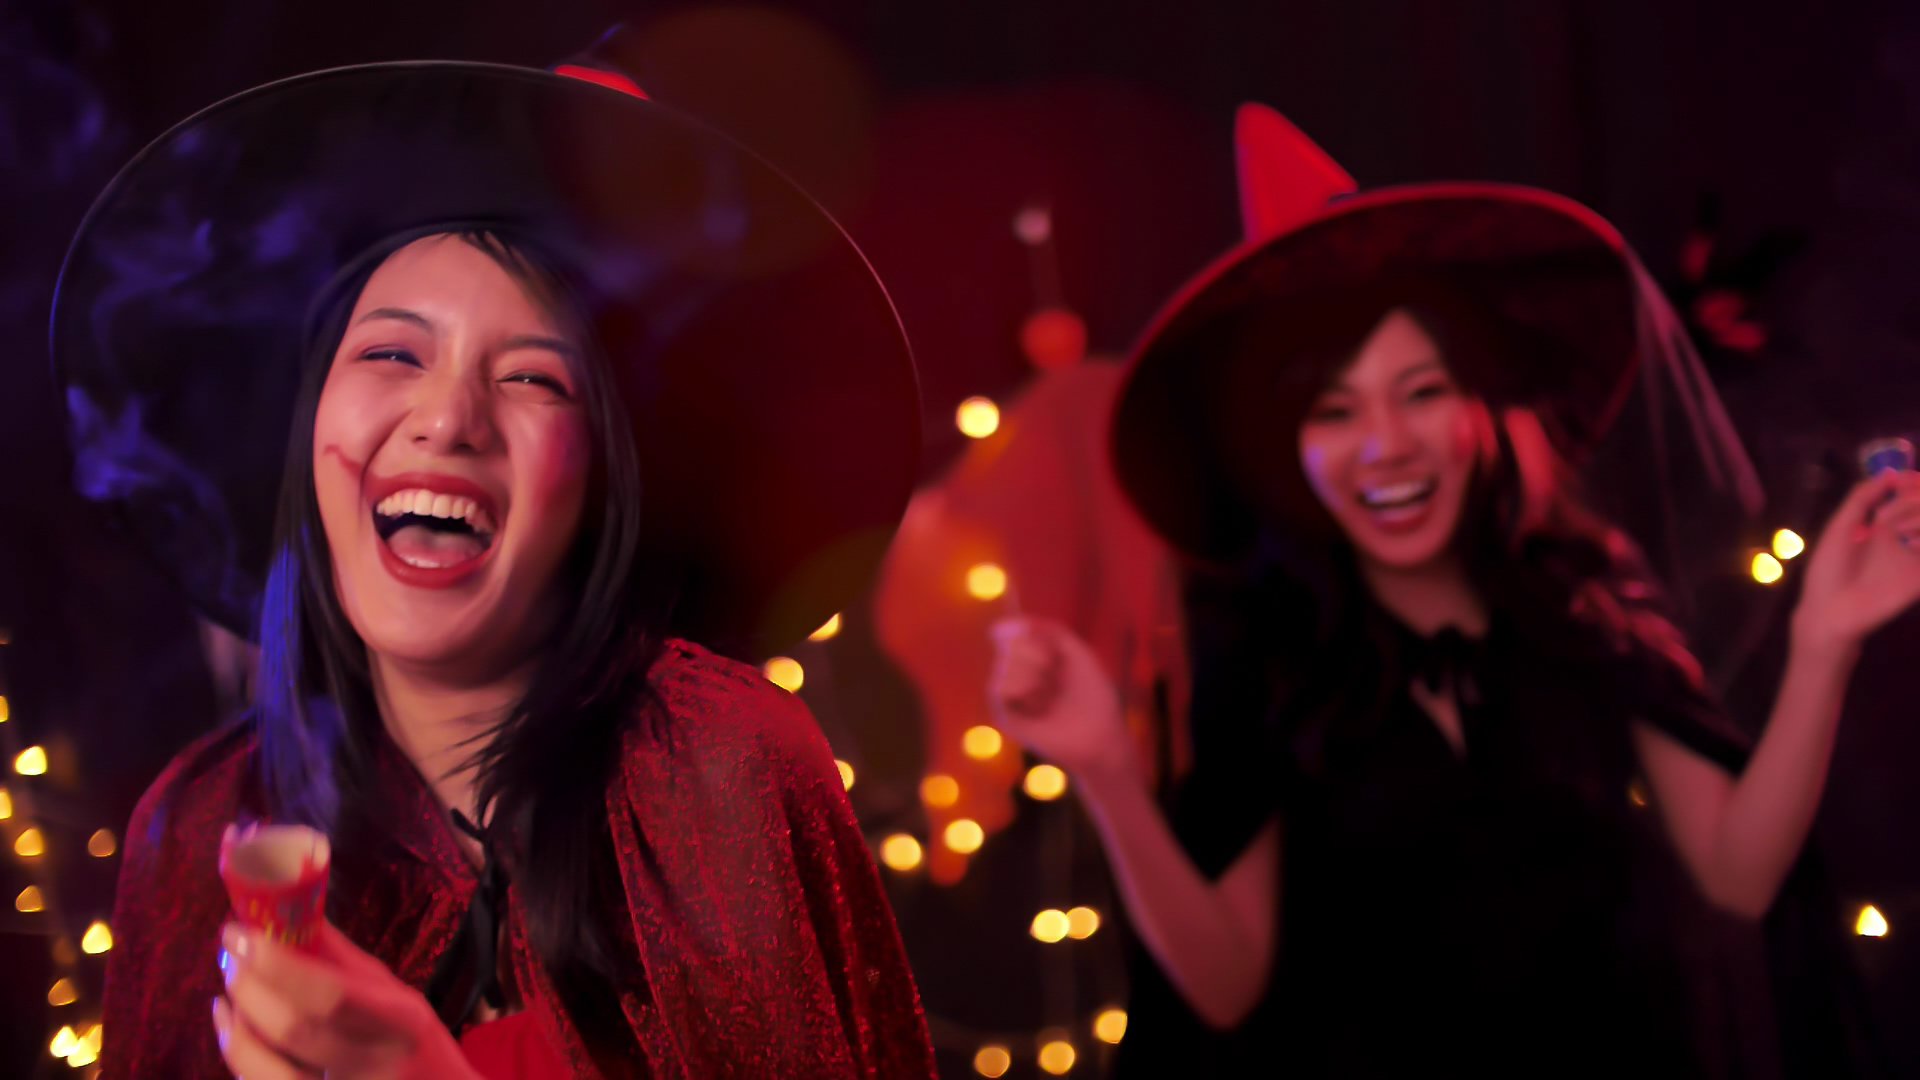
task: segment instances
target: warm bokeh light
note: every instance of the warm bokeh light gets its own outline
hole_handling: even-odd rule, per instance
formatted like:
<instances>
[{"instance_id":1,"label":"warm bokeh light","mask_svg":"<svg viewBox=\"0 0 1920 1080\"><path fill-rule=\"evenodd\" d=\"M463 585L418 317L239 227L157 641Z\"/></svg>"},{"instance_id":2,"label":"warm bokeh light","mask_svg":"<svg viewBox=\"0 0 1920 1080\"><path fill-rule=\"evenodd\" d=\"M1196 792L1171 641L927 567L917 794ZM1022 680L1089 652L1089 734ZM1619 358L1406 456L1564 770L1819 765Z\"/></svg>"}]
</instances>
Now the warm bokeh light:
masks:
<instances>
[{"instance_id":1,"label":"warm bokeh light","mask_svg":"<svg viewBox=\"0 0 1920 1080\"><path fill-rule=\"evenodd\" d=\"M933 774L924 778L920 786L921 799L931 808L947 808L952 806L958 801L960 794L960 786L953 777L943 774Z\"/></svg>"},{"instance_id":2,"label":"warm bokeh light","mask_svg":"<svg viewBox=\"0 0 1920 1080\"><path fill-rule=\"evenodd\" d=\"M980 563L970 568L967 574L967 588L970 595L978 600L989 601L997 599L1005 594L1008 584L1007 575L1003 568L993 563Z\"/></svg>"},{"instance_id":3,"label":"warm bokeh light","mask_svg":"<svg viewBox=\"0 0 1920 1080\"><path fill-rule=\"evenodd\" d=\"M1113 1007L1104 1010L1096 1016L1093 1029L1097 1039L1110 1044L1119 1044L1123 1039L1127 1024L1127 1014L1122 1008Z\"/></svg>"},{"instance_id":4,"label":"warm bokeh light","mask_svg":"<svg viewBox=\"0 0 1920 1080\"><path fill-rule=\"evenodd\" d=\"M1758 583L1771 585L1779 581L1784 576L1784 569L1780 561L1768 552L1758 552L1753 555L1750 569L1751 575Z\"/></svg>"},{"instance_id":5,"label":"warm bokeh light","mask_svg":"<svg viewBox=\"0 0 1920 1080\"><path fill-rule=\"evenodd\" d=\"M1036 939L1045 943L1055 943L1061 941L1068 935L1071 923L1067 914L1057 909L1047 909L1038 913L1034 918L1030 927L1030 934Z\"/></svg>"},{"instance_id":6,"label":"warm bokeh light","mask_svg":"<svg viewBox=\"0 0 1920 1080\"><path fill-rule=\"evenodd\" d=\"M835 614L824 624L810 635L809 640L815 642L823 642L834 638L841 629L841 615Z\"/></svg>"},{"instance_id":7,"label":"warm bokeh light","mask_svg":"<svg viewBox=\"0 0 1920 1080\"><path fill-rule=\"evenodd\" d=\"M943 833L944 842L949 849L961 854L970 854L978 850L984 843L985 835L983 828L974 820L966 818L959 818L948 824Z\"/></svg>"},{"instance_id":8,"label":"warm bokeh light","mask_svg":"<svg viewBox=\"0 0 1920 1080\"><path fill-rule=\"evenodd\" d=\"M1772 539L1773 554L1780 560L1790 560L1803 553L1806 547L1804 539L1792 530L1783 528L1775 532Z\"/></svg>"},{"instance_id":9,"label":"warm bokeh light","mask_svg":"<svg viewBox=\"0 0 1920 1080\"><path fill-rule=\"evenodd\" d=\"M1100 917L1096 911L1087 907L1076 907L1069 910L1066 914L1068 921L1068 936L1078 940L1083 940L1093 935L1100 927Z\"/></svg>"},{"instance_id":10,"label":"warm bokeh light","mask_svg":"<svg viewBox=\"0 0 1920 1080\"><path fill-rule=\"evenodd\" d=\"M1068 783L1066 774L1056 766L1041 763L1029 769L1024 779L1023 788L1027 795L1036 800L1047 801L1059 798L1067 789Z\"/></svg>"},{"instance_id":11,"label":"warm bokeh light","mask_svg":"<svg viewBox=\"0 0 1920 1080\"><path fill-rule=\"evenodd\" d=\"M977 725L966 730L963 735L962 746L965 753L968 757L978 760L989 760L997 756L1002 750L1004 743L1001 733L991 726Z\"/></svg>"},{"instance_id":12,"label":"warm bokeh light","mask_svg":"<svg viewBox=\"0 0 1920 1080\"><path fill-rule=\"evenodd\" d=\"M963 434L976 439L984 439L994 434L1000 426L1000 410L994 402L984 397L972 397L961 403L956 412L956 425Z\"/></svg>"},{"instance_id":13,"label":"warm bokeh light","mask_svg":"<svg viewBox=\"0 0 1920 1080\"><path fill-rule=\"evenodd\" d=\"M30 827L22 831L16 839L15 844L15 850L17 855L30 858L42 855L45 849L43 836L39 829Z\"/></svg>"},{"instance_id":14,"label":"warm bokeh light","mask_svg":"<svg viewBox=\"0 0 1920 1080\"><path fill-rule=\"evenodd\" d=\"M1076 1060L1076 1053L1071 1043L1057 1039L1042 1045L1037 1062L1042 1070L1053 1075L1064 1075L1072 1069Z\"/></svg>"},{"instance_id":15,"label":"warm bokeh light","mask_svg":"<svg viewBox=\"0 0 1920 1080\"><path fill-rule=\"evenodd\" d=\"M71 979L61 978L48 991L47 998L49 1005L58 1007L72 1004L78 1000L78 991Z\"/></svg>"},{"instance_id":16,"label":"warm bokeh light","mask_svg":"<svg viewBox=\"0 0 1920 1080\"><path fill-rule=\"evenodd\" d=\"M50 1045L50 1050L55 1057L66 1058L75 1052L81 1045L78 1037L72 1026L63 1026L58 1032Z\"/></svg>"},{"instance_id":17,"label":"warm bokeh light","mask_svg":"<svg viewBox=\"0 0 1920 1080\"><path fill-rule=\"evenodd\" d=\"M0 695L0 723L6 723L10 718L10 707L7 699L4 695Z\"/></svg>"},{"instance_id":18,"label":"warm bokeh light","mask_svg":"<svg viewBox=\"0 0 1920 1080\"><path fill-rule=\"evenodd\" d=\"M11 796L4 788L0 788L0 820L10 819L13 814L13 810Z\"/></svg>"},{"instance_id":19,"label":"warm bokeh light","mask_svg":"<svg viewBox=\"0 0 1920 1080\"><path fill-rule=\"evenodd\" d=\"M790 692L797 693L804 684L804 669L798 661L787 657L775 657L765 662L764 673L770 681Z\"/></svg>"},{"instance_id":20,"label":"warm bokeh light","mask_svg":"<svg viewBox=\"0 0 1920 1080\"><path fill-rule=\"evenodd\" d=\"M82 1043L97 1055L103 1044L104 1034L103 1025L99 1023L93 1023L82 1038Z\"/></svg>"},{"instance_id":21,"label":"warm bokeh light","mask_svg":"<svg viewBox=\"0 0 1920 1080\"><path fill-rule=\"evenodd\" d=\"M16 909L21 912L28 913L38 912L44 910L44 900L41 892L37 886L29 885L19 893L16 899Z\"/></svg>"},{"instance_id":22,"label":"warm bokeh light","mask_svg":"<svg viewBox=\"0 0 1920 1080\"><path fill-rule=\"evenodd\" d=\"M1874 937L1884 937L1889 933L1890 927L1883 914L1874 906L1870 904L1861 909L1855 924L1856 933L1861 936Z\"/></svg>"},{"instance_id":23,"label":"warm bokeh light","mask_svg":"<svg viewBox=\"0 0 1920 1080\"><path fill-rule=\"evenodd\" d=\"M30 746L18 755L15 762L16 771L22 775L33 776L44 774L47 767L47 759L44 749L39 746Z\"/></svg>"},{"instance_id":24,"label":"warm bokeh light","mask_svg":"<svg viewBox=\"0 0 1920 1080\"><path fill-rule=\"evenodd\" d=\"M845 789L850 790L855 781L855 771L851 764L843 760L836 759L835 763L843 783Z\"/></svg>"},{"instance_id":25,"label":"warm bokeh light","mask_svg":"<svg viewBox=\"0 0 1920 1080\"><path fill-rule=\"evenodd\" d=\"M891 869L902 872L913 870L921 864L923 857L922 847L916 838L908 834L900 833L886 837L881 846L880 853L882 862Z\"/></svg>"},{"instance_id":26,"label":"warm bokeh light","mask_svg":"<svg viewBox=\"0 0 1920 1080\"><path fill-rule=\"evenodd\" d=\"M109 951L113 944L113 939L107 923L96 921L88 927L81 941L82 951L90 955L95 955Z\"/></svg>"},{"instance_id":27,"label":"warm bokeh light","mask_svg":"<svg viewBox=\"0 0 1920 1080\"><path fill-rule=\"evenodd\" d=\"M89 839L87 846L88 853L93 856L102 858L112 856L117 850L115 837L111 831L103 828L96 831Z\"/></svg>"},{"instance_id":28,"label":"warm bokeh light","mask_svg":"<svg viewBox=\"0 0 1920 1080\"><path fill-rule=\"evenodd\" d=\"M1011 1067L1011 1055L1004 1046L990 1045L981 1048L974 1057L974 1068L979 1075L990 1078L1002 1077Z\"/></svg>"},{"instance_id":29,"label":"warm bokeh light","mask_svg":"<svg viewBox=\"0 0 1920 1080\"><path fill-rule=\"evenodd\" d=\"M73 1068L81 1068L92 1064L98 1060L99 1050L89 1044L83 1042L66 1060L69 1066Z\"/></svg>"}]
</instances>

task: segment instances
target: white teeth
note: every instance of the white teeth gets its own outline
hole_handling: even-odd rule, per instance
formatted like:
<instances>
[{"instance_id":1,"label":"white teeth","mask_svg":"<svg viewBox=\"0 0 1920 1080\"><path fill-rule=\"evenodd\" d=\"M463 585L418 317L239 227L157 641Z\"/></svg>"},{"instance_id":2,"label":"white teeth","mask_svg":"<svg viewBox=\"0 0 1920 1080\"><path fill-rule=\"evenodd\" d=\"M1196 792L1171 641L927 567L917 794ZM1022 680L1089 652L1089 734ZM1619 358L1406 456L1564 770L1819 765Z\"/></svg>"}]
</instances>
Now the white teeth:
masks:
<instances>
[{"instance_id":1,"label":"white teeth","mask_svg":"<svg viewBox=\"0 0 1920 1080\"><path fill-rule=\"evenodd\" d=\"M409 514L467 521L476 531L489 532L494 531L494 523L476 500L468 497L438 493L422 489L409 489L386 496L375 507L375 512L387 518Z\"/></svg>"},{"instance_id":2,"label":"white teeth","mask_svg":"<svg viewBox=\"0 0 1920 1080\"><path fill-rule=\"evenodd\" d=\"M1362 493L1362 502L1369 506L1377 508L1394 506L1412 502L1425 497L1433 490L1434 484L1432 480L1402 482L1366 489Z\"/></svg>"}]
</instances>

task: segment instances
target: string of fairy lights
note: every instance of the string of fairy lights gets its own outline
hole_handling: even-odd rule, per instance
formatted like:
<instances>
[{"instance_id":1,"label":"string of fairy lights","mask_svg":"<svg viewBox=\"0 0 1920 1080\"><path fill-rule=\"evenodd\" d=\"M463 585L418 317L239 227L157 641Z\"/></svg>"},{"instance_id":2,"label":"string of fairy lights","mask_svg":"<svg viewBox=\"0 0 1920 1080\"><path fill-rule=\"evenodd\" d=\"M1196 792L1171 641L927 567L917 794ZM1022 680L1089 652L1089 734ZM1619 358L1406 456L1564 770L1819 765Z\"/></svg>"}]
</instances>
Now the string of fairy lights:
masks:
<instances>
[{"instance_id":1,"label":"string of fairy lights","mask_svg":"<svg viewBox=\"0 0 1920 1080\"><path fill-rule=\"evenodd\" d=\"M99 1015L99 964L86 964L82 958L102 955L113 947L112 933L106 921L92 920L75 942L72 924L60 902L53 846L83 831L42 811L36 788L47 776L50 762L47 750L39 744L25 745L11 708L5 658L13 646L10 632L0 628L0 750L10 767L0 783L0 836L15 858L27 883L12 899L13 932L46 937L50 942L53 978L45 994L49 1026L56 1027L47 1044L49 1053L84 1078L97 1075L103 1036ZM97 827L87 838L84 849L90 858L110 858L118 853L118 843L112 830Z\"/></svg>"}]
</instances>

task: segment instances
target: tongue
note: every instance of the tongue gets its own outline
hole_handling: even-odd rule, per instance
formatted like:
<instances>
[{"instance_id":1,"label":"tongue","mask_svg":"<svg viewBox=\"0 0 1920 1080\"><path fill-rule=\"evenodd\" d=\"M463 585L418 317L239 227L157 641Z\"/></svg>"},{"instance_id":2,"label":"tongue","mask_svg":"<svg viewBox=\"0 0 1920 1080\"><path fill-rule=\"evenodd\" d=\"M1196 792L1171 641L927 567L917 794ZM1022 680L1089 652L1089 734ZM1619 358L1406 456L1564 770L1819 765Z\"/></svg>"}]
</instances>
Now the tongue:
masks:
<instances>
[{"instance_id":1,"label":"tongue","mask_svg":"<svg viewBox=\"0 0 1920 1080\"><path fill-rule=\"evenodd\" d=\"M417 565L436 567L455 566L479 557L485 550L478 537L467 533L441 532L422 525L409 525L398 530L386 541L390 549L404 561Z\"/></svg>"}]
</instances>

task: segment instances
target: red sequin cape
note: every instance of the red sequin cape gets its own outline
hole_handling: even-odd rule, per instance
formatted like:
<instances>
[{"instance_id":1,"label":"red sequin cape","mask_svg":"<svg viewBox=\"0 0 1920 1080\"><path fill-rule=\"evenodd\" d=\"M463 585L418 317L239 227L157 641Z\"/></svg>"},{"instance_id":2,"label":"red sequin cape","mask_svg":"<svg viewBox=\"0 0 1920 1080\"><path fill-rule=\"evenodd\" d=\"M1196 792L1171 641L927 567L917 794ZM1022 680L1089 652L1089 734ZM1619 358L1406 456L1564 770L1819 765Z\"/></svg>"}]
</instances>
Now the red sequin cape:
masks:
<instances>
[{"instance_id":1,"label":"red sequin cape","mask_svg":"<svg viewBox=\"0 0 1920 1080\"><path fill-rule=\"evenodd\" d=\"M753 669L683 642L673 642L652 675L671 716L660 735L630 729L605 796L636 953L620 1004L645 1059L630 1066L634 1075L664 1078L745 1077L931 1077L934 1069L926 1027L899 935L831 754L806 708ZM207 736L178 756L142 799L130 825L113 926L117 940L107 979L103 1080L225 1078L210 1019L211 1000L222 990L215 957L228 904L216 869L217 841L253 787L251 732L242 726ZM393 798L396 854L379 862L337 850L328 909L344 933L419 989L458 930L476 879L432 793L395 746L381 739L381 794ZM540 1030L581 1077L600 1076L527 944L516 902L510 928L515 979Z\"/></svg>"}]
</instances>

